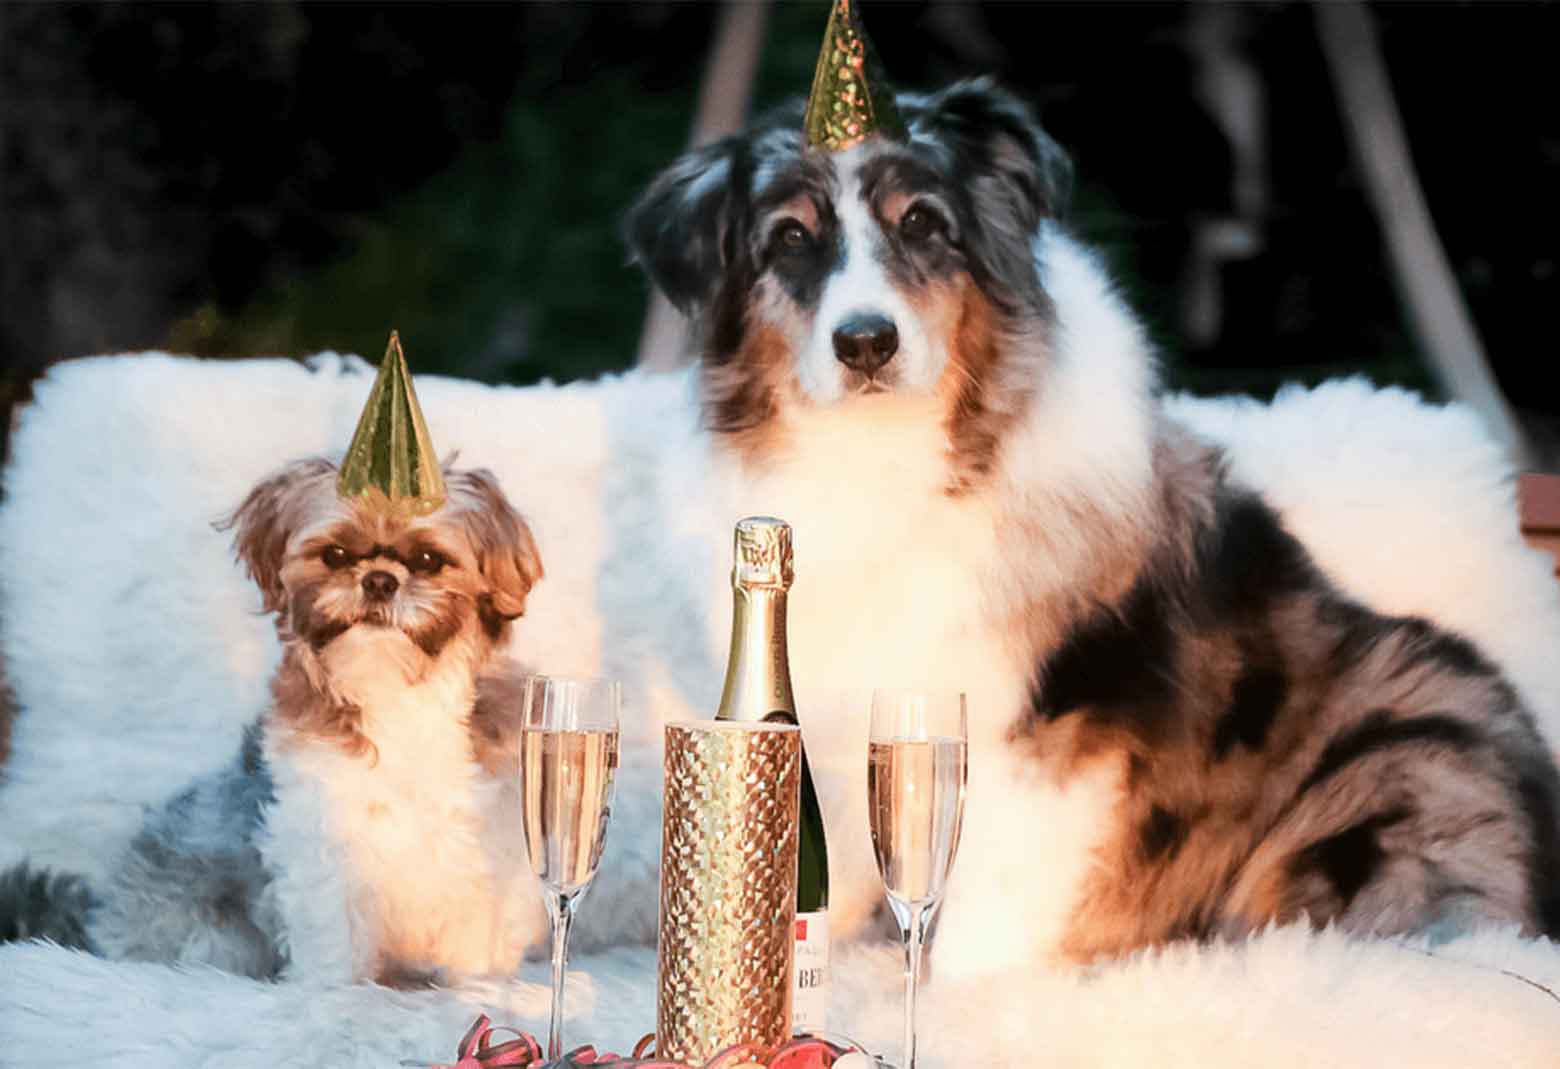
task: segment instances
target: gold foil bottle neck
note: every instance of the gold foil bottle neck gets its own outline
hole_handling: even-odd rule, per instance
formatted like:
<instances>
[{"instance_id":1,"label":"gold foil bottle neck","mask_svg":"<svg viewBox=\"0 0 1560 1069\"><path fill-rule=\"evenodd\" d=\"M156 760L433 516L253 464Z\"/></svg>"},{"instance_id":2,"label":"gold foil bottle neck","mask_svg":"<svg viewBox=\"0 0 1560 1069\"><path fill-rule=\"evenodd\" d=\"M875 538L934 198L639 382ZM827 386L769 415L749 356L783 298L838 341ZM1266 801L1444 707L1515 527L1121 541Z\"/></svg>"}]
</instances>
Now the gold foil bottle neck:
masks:
<instances>
[{"instance_id":1,"label":"gold foil bottle neck","mask_svg":"<svg viewBox=\"0 0 1560 1069\"><path fill-rule=\"evenodd\" d=\"M737 521L734 534L734 566L732 580L734 586L751 588L756 587L786 590L791 586L793 575L791 529L784 521L770 517L754 516Z\"/></svg>"},{"instance_id":2,"label":"gold foil bottle neck","mask_svg":"<svg viewBox=\"0 0 1560 1069\"><path fill-rule=\"evenodd\" d=\"M795 722L795 703L791 688L786 637L786 607L792 576L791 528L785 522L770 517L754 516L739 520L734 530L733 603L732 637L723 692L717 714L718 719L758 721L782 713L786 722Z\"/></svg>"}]
</instances>

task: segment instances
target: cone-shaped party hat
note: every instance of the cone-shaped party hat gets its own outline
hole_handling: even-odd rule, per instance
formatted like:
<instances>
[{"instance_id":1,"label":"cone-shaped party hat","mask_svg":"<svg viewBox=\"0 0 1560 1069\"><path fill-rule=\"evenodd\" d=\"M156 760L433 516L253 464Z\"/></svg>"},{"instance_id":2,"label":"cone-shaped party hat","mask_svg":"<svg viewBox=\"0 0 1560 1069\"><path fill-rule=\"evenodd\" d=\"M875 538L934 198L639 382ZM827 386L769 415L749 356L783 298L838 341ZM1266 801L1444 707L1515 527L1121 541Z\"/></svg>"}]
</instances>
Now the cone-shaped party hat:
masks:
<instances>
[{"instance_id":1,"label":"cone-shaped party hat","mask_svg":"<svg viewBox=\"0 0 1560 1069\"><path fill-rule=\"evenodd\" d=\"M424 516L441 508L447 497L441 469L427 430L397 333L393 331L379 372L351 442L338 479L338 494L344 499L357 500L403 515Z\"/></svg>"},{"instance_id":2,"label":"cone-shaped party hat","mask_svg":"<svg viewBox=\"0 0 1560 1069\"><path fill-rule=\"evenodd\" d=\"M901 141L906 135L904 124L895 106L894 95L851 0L834 0L822 45L804 121L806 145L837 152L855 146L874 134Z\"/></svg>"}]
</instances>

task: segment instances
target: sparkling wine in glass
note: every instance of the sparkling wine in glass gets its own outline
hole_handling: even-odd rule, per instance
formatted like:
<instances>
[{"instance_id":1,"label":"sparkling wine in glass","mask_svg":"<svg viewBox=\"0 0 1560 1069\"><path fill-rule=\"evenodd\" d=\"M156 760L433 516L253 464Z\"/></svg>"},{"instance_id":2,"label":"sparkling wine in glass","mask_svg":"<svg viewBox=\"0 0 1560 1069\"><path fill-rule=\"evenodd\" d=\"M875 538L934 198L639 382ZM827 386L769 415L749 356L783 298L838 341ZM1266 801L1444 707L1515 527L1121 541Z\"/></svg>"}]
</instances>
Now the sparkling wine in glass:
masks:
<instances>
[{"instance_id":1,"label":"sparkling wine in glass","mask_svg":"<svg viewBox=\"0 0 1560 1069\"><path fill-rule=\"evenodd\" d=\"M939 905L960 840L967 776L967 732L964 694L878 690L873 693L868 762L868 798L871 833L878 866L906 947L904 1049L903 1069L914 1069L916 1056L915 1012L920 962L926 932Z\"/></svg>"},{"instance_id":2,"label":"sparkling wine in glass","mask_svg":"<svg viewBox=\"0 0 1560 1069\"><path fill-rule=\"evenodd\" d=\"M520 751L522 818L529 861L540 882L552 926L552 997L547 1059L556 1060L562 1054L561 1018L568 936L578 905L596 873L604 842L618 760L620 690L617 681L534 676L525 680Z\"/></svg>"}]
</instances>

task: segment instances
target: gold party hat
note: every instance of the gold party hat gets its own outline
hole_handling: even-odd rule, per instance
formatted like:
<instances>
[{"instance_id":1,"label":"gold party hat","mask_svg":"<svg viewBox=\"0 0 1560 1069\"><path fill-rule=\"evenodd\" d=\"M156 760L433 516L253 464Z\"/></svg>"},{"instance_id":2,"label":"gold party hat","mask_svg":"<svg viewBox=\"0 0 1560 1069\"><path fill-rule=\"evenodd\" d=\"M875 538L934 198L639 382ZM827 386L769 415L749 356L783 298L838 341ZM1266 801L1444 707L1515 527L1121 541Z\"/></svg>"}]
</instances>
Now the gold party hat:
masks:
<instances>
[{"instance_id":1,"label":"gold party hat","mask_svg":"<svg viewBox=\"0 0 1560 1069\"><path fill-rule=\"evenodd\" d=\"M827 26L803 123L807 146L837 151L853 147L876 133L892 140L904 140L907 132L894 103L894 95L851 0L835 0Z\"/></svg>"},{"instance_id":2,"label":"gold party hat","mask_svg":"<svg viewBox=\"0 0 1560 1069\"><path fill-rule=\"evenodd\" d=\"M392 331L383 362L342 465L337 494L346 499L357 499L400 515L425 516L442 507L447 496L440 466L428 433L397 333Z\"/></svg>"}]
</instances>

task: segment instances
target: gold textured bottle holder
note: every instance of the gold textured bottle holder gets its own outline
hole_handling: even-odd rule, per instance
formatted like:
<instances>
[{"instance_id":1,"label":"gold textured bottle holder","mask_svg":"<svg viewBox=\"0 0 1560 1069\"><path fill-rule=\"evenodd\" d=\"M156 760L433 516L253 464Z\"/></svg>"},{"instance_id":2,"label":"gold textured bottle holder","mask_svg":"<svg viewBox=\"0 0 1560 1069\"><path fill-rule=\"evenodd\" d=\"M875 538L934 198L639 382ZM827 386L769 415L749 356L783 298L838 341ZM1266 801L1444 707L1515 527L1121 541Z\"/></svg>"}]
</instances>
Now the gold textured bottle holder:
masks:
<instances>
[{"instance_id":1,"label":"gold textured bottle holder","mask_svg":"<svg viewBox=\"0 0 1560 1069\"><path fill-rule=\"evenodd\" d=\"M741 1042L774 1047L790 1037L796 887L800 766L800 731L789 724L702 721L669 724L665 729L664 798L658 950L657 1056L699 1065L722 1048Z\"/></svg>"}]
</instances>

